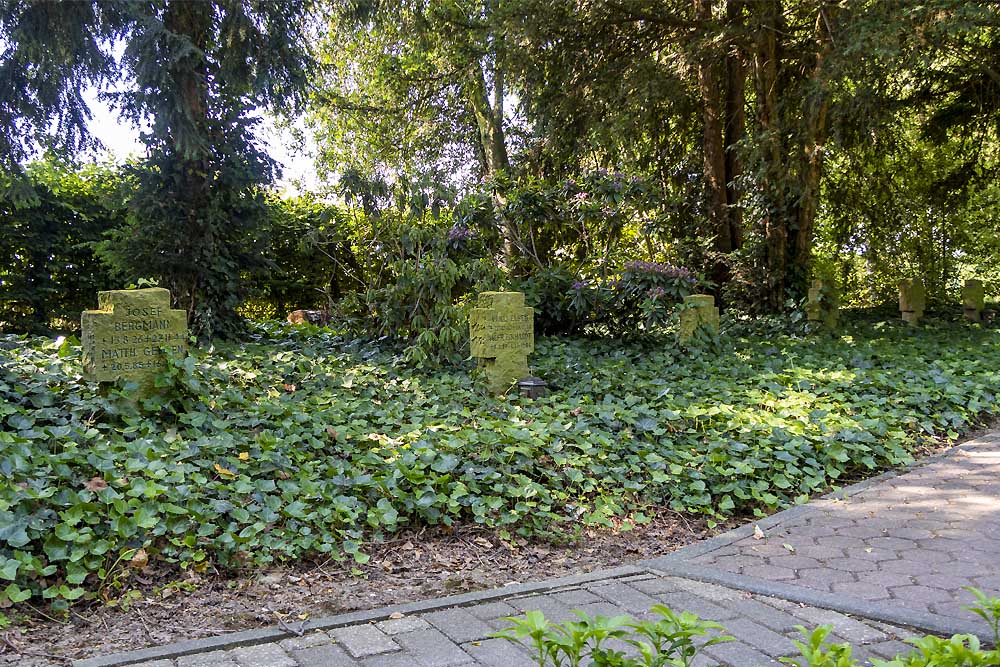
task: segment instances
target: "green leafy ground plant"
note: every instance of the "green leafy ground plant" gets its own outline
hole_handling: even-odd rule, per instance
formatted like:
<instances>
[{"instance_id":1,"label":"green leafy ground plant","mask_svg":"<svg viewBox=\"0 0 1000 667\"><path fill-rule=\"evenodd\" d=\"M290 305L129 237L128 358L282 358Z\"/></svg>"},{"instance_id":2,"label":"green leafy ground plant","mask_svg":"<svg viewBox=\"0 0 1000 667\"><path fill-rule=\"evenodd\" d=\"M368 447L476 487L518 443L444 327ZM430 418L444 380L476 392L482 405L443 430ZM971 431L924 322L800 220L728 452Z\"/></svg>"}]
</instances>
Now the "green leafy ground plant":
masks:
<instances>
[{"instance_id":1,"label":"green leafy ground plant","mask_svg":"<svg viewBox=\"0 0 1000 667\"><path fill-rule=\"evenodd\" d=\"M173 568L240 568L313 557L366 561L364 543L410 525L473 523L505 533L570 535L587 526L630 527L661 506L718 520L735 515L759 515L880 469L904 463L931 438L956 438L985 414L997 413L998 334L993 330L955 325L913 332L901 326L855 324L838 337L800 337L771 330L763 337L745 328L713 354L683 354L669 341L630 345L595 339L542 338L530 363L553 390L545 399L493 398L473 385L468 367L419 371L404 364L401 352L314 328L262 327L245 343L201 347L161 379L166 394L136 404L129 386L100 389L81 380L79 344L41 338L1 337L0 348L0 603L47 600L58 608L78 599L113 597L136 557Z\"/></svg>"}]
</instances>

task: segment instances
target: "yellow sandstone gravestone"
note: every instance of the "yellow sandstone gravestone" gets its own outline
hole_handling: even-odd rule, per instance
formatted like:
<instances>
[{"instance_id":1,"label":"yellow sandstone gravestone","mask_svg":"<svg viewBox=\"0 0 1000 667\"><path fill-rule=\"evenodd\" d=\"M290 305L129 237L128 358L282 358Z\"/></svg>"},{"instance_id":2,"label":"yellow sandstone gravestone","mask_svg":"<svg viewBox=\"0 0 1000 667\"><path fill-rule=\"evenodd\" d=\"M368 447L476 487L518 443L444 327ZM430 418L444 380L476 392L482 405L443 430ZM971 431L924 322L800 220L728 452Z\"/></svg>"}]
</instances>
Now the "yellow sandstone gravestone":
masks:
<instances>
[{"instance_id":1,"label":"yellow sandstone gravestone","mask_svg":"<svg viewBox=\"0 0 1000 667\"><path fill-rule=\"evenodd\" d=\"M181 356L187 351L186 311L170 309L170 292L162 287L146 289L103 291L98 293L98 310L83 311L81 319L84 377L90 381L111 382L121 379L137 383L140 395L152 392L156 375L166 368L168 355Z\"/></svg>"},{"instance_id":2,"label":"yellow sandstone gravestone","mask_svg":"<svg viewBox=\"0 0 1000 667\"><path fill-rule=\"evenodd\" d=\"M977 322L982 320L982 312L985 306L985 296L984 287L982 281L975 279L970 279L965 281L962 293L964 314L967 319Z\"/></svg>"},{"instance_id":3,"label":"yellow sandstone gravestone","mask_svg":"<svg viewBox=\"0 0 1000 667\"><path fill-rule=\"evenodd\" d=\"M808 292L808 297L805 309L809 321L818 322L828 329L836 329L839 318L840 295L839 291L834 284L823 280L814 280Z\"/></svg>"},{"instance_id":4,"label":"yellow sandstone gravestone","mask_svg":"<svg viewBox=\"0 0 1000 667\"><path fill-rule=\"evenodd\" d=\"M530 375L526 356L533 352L533 309L524 305L524 294L517 292L485 292L479 295L477 307L472 309L469 320L471 356L479 358L480 367L485 371L489 390L495 394L502 394L516 382Z\"/></svg>"},{"instance_id":5,"label":"yellow sandstone gravestone","mask_svg":"<svg viewBox=\"0 0 1000 667\"><path fill-rule=\"evenodd\" d=\"M924 283L919 279L905 279L899 283L899 308L902 315L902 319L912 326L917 326L924 313L926 303Z\"/></svg>"},{"instance_id":6,"label":"yellow sandstone gravestone","mask_svg":"<svg viewBox=\"0 0 1000 667\"><path fill-rule=\"evenodd\" d=\"M678 338L680 344L684 345L690 342L698 330L703 328L713 335L717 335L719 330L719 310L714 304L714 297L710 295L689 295L684 298L680 318Z\"/></svg>"}]
</instances>

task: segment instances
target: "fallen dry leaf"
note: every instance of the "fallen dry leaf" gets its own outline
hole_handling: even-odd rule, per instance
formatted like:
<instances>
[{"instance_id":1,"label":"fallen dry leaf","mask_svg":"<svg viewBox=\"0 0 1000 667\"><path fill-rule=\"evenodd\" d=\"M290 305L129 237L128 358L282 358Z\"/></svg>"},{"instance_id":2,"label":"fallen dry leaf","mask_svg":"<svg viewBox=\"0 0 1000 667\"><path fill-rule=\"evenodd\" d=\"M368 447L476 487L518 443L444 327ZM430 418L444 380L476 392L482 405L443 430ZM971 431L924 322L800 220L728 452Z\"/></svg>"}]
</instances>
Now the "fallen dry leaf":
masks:
<instances>
[{"instance_id":1,"label":"fallen dry leaf","mask_svg":"<svg viewBox=\"0 0 1000 667\"><path fill-rule=\"evenodd\" d=\"M404 614L400 612L394 612L389 615L389 619L393 620L397 620L401 619L405 617L405 614Z\"/></svg>"},{"instance_id":2,"label":"fallen dry leaf","mask_svg":"<svg viewBox=\"0 0 1000 667\"><path fill-rule=\"evenodd\" d=\"M763 530L759 527L760 526L755 523L753 533L753 538L759 540L764 538L765 534Z\"/></svg>"},{"instance_id":3,"label":"fallen dry leaf","mask_svg":"<svg viewBox=\"0 0 1000 667\"><path fill-rule=\"evenodd\" d=\"M108 483L102 478L98 477L94 477L84 483L84 488L87 490L95 493L109 487Z\"/></svg>"},{"instance_id":4,"label":"fallen dry leaf","mask_svg":"<svg viewBox=\"0 0 1000 667\"><path fill-rule=\"evenodd\" d=\"M146 568L148 564L148 553L143 549L138 549L129 562L129 566L134 569L138 569L140 570Z\"/></svg>"}]
</instances>

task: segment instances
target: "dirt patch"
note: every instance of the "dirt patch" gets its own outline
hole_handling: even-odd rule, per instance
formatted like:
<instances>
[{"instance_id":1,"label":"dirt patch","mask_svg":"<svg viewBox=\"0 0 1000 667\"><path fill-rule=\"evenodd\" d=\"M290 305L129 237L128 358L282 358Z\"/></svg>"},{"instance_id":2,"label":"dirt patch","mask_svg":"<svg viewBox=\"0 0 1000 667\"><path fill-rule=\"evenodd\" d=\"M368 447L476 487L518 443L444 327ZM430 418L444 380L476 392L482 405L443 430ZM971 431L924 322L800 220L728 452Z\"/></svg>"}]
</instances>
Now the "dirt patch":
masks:
<instances>
[{"instance_id":1,"label":"dirt patch","mask_svg":"<svg viewBox=\"0 0 1000 667\"><path fill-rule=\"evenodd\" d=\"M64 622L45 618L40 611L18 621L16 628L0 632L0 665L43 667L68 664L72 660L254 628L286 624L298 628L304 619L355 611L591 571L658 556L736 525L737 521L710 530L703 519L686 517L666 509L652 514L652 522L626 531L619 529L589 530L563 545L544 540L502 539L494 532L472 527L425 529L398 534L388 541L369 545L370 562L357 568L339 563L304 563L241 575L210 573L178 579L178 572L135 571L111 604L77 605Z\"/></svg>"}]
</instances>

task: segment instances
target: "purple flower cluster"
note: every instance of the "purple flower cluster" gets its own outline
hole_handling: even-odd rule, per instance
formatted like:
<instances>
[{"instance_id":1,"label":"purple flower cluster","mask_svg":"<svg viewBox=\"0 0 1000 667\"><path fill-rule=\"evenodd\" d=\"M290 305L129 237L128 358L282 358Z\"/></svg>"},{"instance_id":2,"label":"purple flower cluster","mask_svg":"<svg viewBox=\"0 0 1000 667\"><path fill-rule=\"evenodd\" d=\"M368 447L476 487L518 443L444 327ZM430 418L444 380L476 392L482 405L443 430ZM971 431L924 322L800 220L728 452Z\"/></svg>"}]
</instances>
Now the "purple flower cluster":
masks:
<instances>
[{"instance_id":1,"label":"purple flower cluster","mask_svg":"<svg viewBox=\"0 0 1000 667\"><path fill-rule=\"evenodd\" d=\"M475 230L462 226L456 225L451 228L448 233L448 241L455 243L469 240L475 236L476 234Z\"/></svg>"},{"instance_id":2,"label":"purple flower cluster","mask_svg":"<svg viewBox=\"0 0 1000 667\"><path fill-rule=\"evenodd\" d=\"M628 271L659 274L667 277L679 279L694 279L692 272L686 268L658 262L638 261L632 261L625 264L625 270Z\"/></svg>"},{"instance_id":3,"label":"purple flower cluster","mask_svg":"<svg viewBox=\"0 0 1000 667\"><path fill-rule=\"evenodd\" d=\"M572 285L572 289L576 291L584 290L588 284L584 281L576 280Z\"/></svg>"},{"instance_id":4,"label":"purple flower cluster","mask_svg":"<svg viewBox=\"0 0 1000 667\"><path fill-rule=\"evenodd\" d=\"M666 293L665 289L661 287L656 287L649 290L647 294L649 298L655 300L659 298L664 297Z\"/></svg>"}]
</instances>

